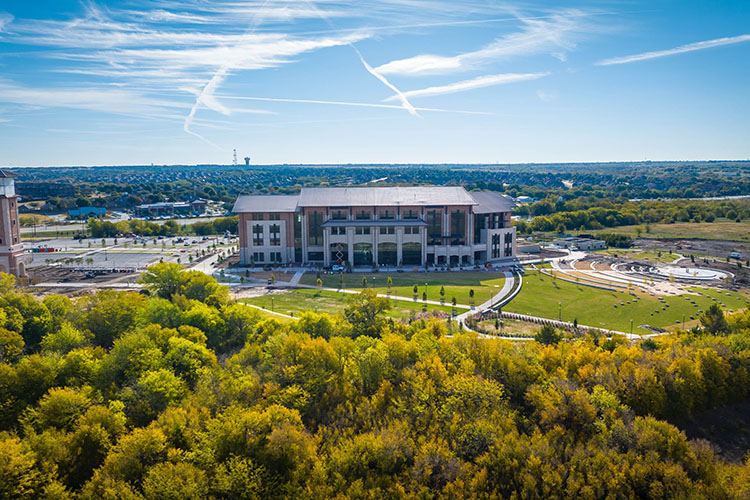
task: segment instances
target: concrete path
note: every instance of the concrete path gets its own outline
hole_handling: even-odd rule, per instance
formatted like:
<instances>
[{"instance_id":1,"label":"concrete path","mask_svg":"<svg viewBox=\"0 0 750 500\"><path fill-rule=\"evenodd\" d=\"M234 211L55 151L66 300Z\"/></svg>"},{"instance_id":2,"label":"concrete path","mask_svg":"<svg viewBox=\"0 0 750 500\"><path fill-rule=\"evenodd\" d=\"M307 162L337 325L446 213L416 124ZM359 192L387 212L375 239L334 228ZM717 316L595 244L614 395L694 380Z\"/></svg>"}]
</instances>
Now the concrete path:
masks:
<instances>
[{"instance_id":1,"label":"concrete path","mask_svg":"<svg viewBox=\"0 0 750 500\"><path fill-rule=\"evenodd\" d=\"M264 312L276 315L290 319L296 320L299 319L293 316L278 312L255 305L243 302L237 302L251 308L252 308L260 310Z\"/></svg>"},{"instance_id":2,"label":"concrete path","mask_svg":"<svg viewBox=\"0 0 750 500\"><path fill-rule=\"evenodd\" d=\"M491 308L493 304L497 304L508 295L513 288L516 279L514 274L508 271L504 272L505 279L504 284L500 291L489 300L470 310L459 315L454 319L465 323L466 318L471 315L478 314Z\"/></svg>"}]
</instances>

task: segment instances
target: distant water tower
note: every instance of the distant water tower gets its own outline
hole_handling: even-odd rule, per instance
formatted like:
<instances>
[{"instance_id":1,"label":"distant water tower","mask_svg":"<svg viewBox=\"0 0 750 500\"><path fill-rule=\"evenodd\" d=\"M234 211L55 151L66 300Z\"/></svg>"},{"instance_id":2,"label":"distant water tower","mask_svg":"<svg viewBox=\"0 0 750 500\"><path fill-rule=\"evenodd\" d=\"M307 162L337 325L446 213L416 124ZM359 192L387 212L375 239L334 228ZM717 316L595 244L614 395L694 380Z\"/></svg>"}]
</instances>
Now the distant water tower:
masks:
<instances>
[{"instance_id":1,"label":"distant water tower","mask_svg":"<svg viewBox=\"0 0 750 500\"><path fill-rule=\"evenodd\" d=\"M18 198L15 192L14 179L19 175L0 169L0 271L21 277L25 275L26 258L24 254L24 249L20 239L18 212Z\"/></svg>"},{"instance_id":2,"label":"distant water tower","mask_svg":"<svg viewBox=\"0 0 750 500\"><path fill-rule=\"evenodd\" d=\"M249 166L250 162L250 157L245 157L244 159L246 167L247 166Z\"/></svg>"}]
</instances>

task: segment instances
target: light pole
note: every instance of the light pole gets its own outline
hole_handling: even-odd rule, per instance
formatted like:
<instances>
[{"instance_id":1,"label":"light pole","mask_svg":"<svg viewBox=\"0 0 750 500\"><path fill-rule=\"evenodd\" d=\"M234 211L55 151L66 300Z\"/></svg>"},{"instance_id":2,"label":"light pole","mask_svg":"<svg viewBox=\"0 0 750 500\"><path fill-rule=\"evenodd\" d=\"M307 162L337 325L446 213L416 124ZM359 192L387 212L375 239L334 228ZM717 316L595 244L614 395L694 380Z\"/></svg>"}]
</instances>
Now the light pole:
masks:
<instances>
[{"instance_id":1,"label":"light pole","mask_svg":"<svg viewBox=\"0 0 750 500\"><path fill-rule=\"evenodd\" d=\"M635 320L631 319L630 322L630 333L632 337L633 331L633 321Z\"/></svg>"},{"instance_id":2,"label":"light pole","mask_svg":"<svg viewBox=\"0 0 750 500\"><path fill-rule=\"evenodd\" d=\"M271 307L272 311L275 311L274 306L274 298L272 294L271 299Z\"/></svg>"},{"instance_id":3,"label":"light pole","mask_svg":"<svg viewBox=\"0 0 750 500\"><path fill-rule=\"evenodd\" d=\"M561 321L561 302L562 301L558 302L559 309L558 320Z\"/></svg>"},{"instance_id":4,"label":"light pole","mask_svg":"<svg viewBox=\"0 0 750 500\"><path fill-rule=\"evenodd\" d=\"M683 314L682 317L682 328L684 331L685 327L685 314Z\"/></svg>"}]
</instances>

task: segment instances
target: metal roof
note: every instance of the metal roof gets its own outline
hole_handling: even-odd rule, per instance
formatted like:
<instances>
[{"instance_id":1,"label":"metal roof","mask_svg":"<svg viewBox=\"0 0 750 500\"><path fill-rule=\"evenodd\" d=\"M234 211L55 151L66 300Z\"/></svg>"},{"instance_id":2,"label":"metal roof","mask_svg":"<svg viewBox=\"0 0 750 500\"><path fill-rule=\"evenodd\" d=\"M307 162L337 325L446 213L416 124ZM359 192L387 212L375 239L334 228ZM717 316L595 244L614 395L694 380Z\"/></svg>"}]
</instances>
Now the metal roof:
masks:
<instances>
[{"instance_id":1,"label":"metal roof","mask_svg":"<svg viewBox=\"0 0 750 500\"><path fill-rule=\"evenodd\" d=\"M468 194L475 200L476 204L472 209L473 212L480 214L490 213L511 212L514 206L514 204L511 198L492 191L476 191Z\"/></svg>"},{"instance_id":2,"label":"metal roof","mask_svg":"<svg viewBox=\"0 0 750 500\"><path fill-rule=\"evenodd\" d=\"M341 206L382 206L473 205L477 204L467 191L462 187L428 186L420 186L416 187L372 187L336 188L302 188L298 203L300 207Z\"/></svg>"},{"instance_id":3,"label":"metal roof","mask_svg":"<svg viewBox=\"0 0 750 500\"><path fill-rule=\"evenodd\" d=\"M250 212L296 212L299 198L299 195L242 195L238 197L232 210L233 213Z\"/></svg>"},{"instance_id":4,"label":"metal roof","mask_svg":"<svg viewBox=\"0 0 750 500\"><path fill-rule=\"evenodd\" d=\"M0 178L15 178L19 177L19 174L2 169L0 169Z\"/></svg>"}]
</instances>

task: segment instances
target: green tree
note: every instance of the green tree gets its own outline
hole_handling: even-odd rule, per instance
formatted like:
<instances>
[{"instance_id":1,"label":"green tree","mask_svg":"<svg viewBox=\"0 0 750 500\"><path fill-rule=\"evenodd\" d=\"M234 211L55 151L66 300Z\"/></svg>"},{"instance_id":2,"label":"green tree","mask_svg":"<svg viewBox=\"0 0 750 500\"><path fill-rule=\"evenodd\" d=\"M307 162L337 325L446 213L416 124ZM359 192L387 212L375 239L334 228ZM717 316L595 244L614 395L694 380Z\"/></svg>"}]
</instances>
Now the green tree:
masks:
<instances>
[{"instance_id":1,"label":"green tree","mask_svg":"<svg viewBox=\"0 0 750 500\"><path fill-rule=\"evenodd\" d=\"M562 340L562 336L553 326L549 325L544 325L535 336L535 340L540 343L546 345L552 345L556 344Z\"/></svg>"},{"instance_id":2,"label":"green tree","mask_svg":"<svg viewBox=\"0 0 750 500\"><path fill-rule=\"evenodd\" d=\"M148 267L147 271L143 274L140 280L151 292L159 297L169 299L180 290L182 268L179 264L162 262Z\"/></svg>"},{"instance_id":3,"label":"green tree","mask_svg":"<svg viewBox=\"0 0 750 500\"><path fill-rule=\"evenodd\" d=\"M708 333L715 335L725 334L729 333L729 327L724 314L720 306L714 303L700 316L700 321L702 325Z\"/></svg>"},{"instance_id":4,"label":"green tree","mask_svg":"<svg viewBox=\"0 0 750 500\"><path fill-rule=\"evenodd\" d=\"M373 337L379 337L383 320L382 316L390 307L390 300L386 298L380 297L372 290L364 290L360 293L349 297L349 303L345 308L343 313L345 318L352 326L352 332L354 336L366 335Z\"/></svg>"}]
</instances>

